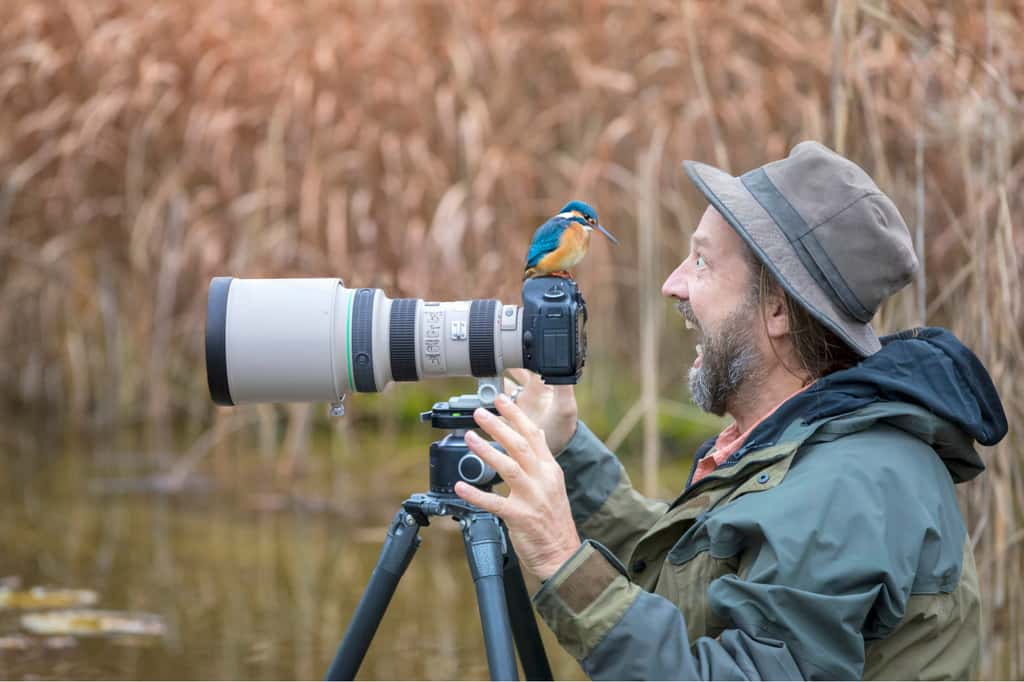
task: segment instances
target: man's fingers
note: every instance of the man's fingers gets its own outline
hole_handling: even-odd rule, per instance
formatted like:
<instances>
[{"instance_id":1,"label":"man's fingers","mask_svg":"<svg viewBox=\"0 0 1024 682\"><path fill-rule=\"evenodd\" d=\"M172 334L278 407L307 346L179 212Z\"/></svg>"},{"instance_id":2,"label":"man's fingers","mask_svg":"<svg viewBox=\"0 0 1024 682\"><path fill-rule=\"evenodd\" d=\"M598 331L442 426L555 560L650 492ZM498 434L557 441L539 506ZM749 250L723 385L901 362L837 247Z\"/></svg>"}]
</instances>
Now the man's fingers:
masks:
<instances>
[{"instance_id":1,"label":"man's fingers","mask_svg":"<svg viewBox=\"0 0 1024 682\"><path fill-rule=\"evenodd\" d=\"M522 467L514 457L501 452L494 448L491 444L475 433L469 431L465 437L466 444L473 452L480 456L483 461L494 469L510 487L518 487L518 482L522 473Z\"/></svg>"},{"instance_id":2,"label":"man's fingers","mask_svg":"<svg viewBox=\"0 0 1024 682\"><path fill-rule=\"evenodd\" d=\"M516 460L520 464L526 466L534 458L530 450L530 446L526 439L501 419L484 409L478 408L474 413L474 418L477 424L493 438L504 447L509 456ZM499 396L498 403L512 404L511 400L504 396Z\"/></svg>"},{"instance_id":3,"label":"man's fingers","mask_svg":"<svg viewBox=\"0 0 1024 682\"><path fill-rule=\"evenodd\" d=\"M517 379L505 377L503 380L503 392L508 395L513 395L516 389L522 387L522 382Z\"/></svg>"},{"instance_id":4,"label":"man's fingers","mask_svg":"<svg viewBox=\"0 0 1024 682\"><path fill-rule=\"evenodd\" d=\"M525 412L511 401L500 396L495 404L500 414L509 421L512 429L523 437L532 449L539 452L548 449L542 429L528 417Z\"/></svg>"},{"instance_id":5,"label":"man's fingers","mask_svg":"<svg viewBox=\"0 0 1024 682\"><path fill-rule=\"evenodd\" d=\"M455 484L454 491L460 498L484 510L503 517L507 510L507 498L497 494L485 492L465 482L460 481Z\"/></svg>"},{"instance_id":6,"label":"man's fingers","mask_svg":"<svg viewBox=\"0 0 1024 682\"><path fill-rule=\"evenodd\" d=\"M507 371L511 375L512 379L520 385L525 387L531 380L531 378L534 374L524 368L512 368Z\"/></svg>"}]
</instances>

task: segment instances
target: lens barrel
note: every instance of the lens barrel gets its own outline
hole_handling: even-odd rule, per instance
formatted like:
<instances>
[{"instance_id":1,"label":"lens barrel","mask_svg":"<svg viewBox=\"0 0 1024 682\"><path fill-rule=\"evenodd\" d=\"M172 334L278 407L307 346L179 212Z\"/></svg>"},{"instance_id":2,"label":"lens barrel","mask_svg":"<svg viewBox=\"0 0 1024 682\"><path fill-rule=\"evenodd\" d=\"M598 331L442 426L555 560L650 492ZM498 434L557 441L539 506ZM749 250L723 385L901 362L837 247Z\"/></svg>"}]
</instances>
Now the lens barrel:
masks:
<instances>
[{"instance_id":1,"label":"lens barrel","mask_svg":"<svg viewBox=\"0 0 1024 682\"><path fill-rule=\"evenodd\" d=\"M492 300L429 302L418 299L390 299L378 288L349 289L337 278L297 279L247 279L216 276L210 283L206 327L206 359L209 390L216 405L230 405L260 402L335 401L348 392L377 392L393 381L413 381L434 377L463 376L494 377L509 367L523 367L522 308Z\"/></svg>"}]
</instances>

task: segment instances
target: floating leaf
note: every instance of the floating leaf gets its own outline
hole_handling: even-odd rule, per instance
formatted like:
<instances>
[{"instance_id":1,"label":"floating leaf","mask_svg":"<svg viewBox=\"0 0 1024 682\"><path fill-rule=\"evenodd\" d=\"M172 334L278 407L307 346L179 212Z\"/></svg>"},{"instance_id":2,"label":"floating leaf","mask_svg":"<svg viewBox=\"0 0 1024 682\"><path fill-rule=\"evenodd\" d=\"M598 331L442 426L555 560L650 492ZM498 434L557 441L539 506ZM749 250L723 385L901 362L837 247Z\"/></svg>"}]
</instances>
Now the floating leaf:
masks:
<instances>
[{"instance_id":1,"label":"floating leaf","mask_svg":"<svg viewBox=\"0 0 1024 682\"><path fill-rule=\"evenodd\" d=\"M8 635L0 636L0 651L11 650L23 650L27 649L31 646L32 640L24 635L17 634L13 635Z\"/></svg>"},{"instance_id":2,"label":"floating leaf","mask_svg":"<svg viewBox=\"0 0 1024 682\"><path fill-rule=\"evenodd\" d=\"M65 608L75 606L88 606L96 603L98 599L96 592L88 590L55 589L40 587L35 587L29 590L22 591L0 588L0 609L28 609L51 608Z\"/></svg>"},{"instance_id":3,"label":"floating leaf","mask_svg":"<svg viewBox=\"0 0 1024 682\"><path fill-rule=\"evenodd\" d=\"M159 617L152 614L84 609L74 609L25 615L21 617L21 623L24 628L35 634L92 636L115 635L160 636L166 632L165 625Z\"/></svg>"},{"instance_id":4,"label":"floating leaf","mask_svg":"<svg viewBox=\"0 0 1024 682\"><path fill-rule=\"evenodd\" d=\"M72 648L78 645L78 640L71 636L63 635L46 637L43 641L46 648L58 650Z\"/></svg>"}]
</instances>

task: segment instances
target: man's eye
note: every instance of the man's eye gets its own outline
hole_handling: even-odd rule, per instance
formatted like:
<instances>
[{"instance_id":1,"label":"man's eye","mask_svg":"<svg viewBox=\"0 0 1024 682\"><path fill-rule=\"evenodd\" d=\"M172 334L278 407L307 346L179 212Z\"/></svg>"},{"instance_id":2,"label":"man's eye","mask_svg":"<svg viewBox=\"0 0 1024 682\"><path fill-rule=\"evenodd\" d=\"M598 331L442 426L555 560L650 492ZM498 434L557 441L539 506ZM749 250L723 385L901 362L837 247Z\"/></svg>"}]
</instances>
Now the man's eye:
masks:
<instances>
[{"instance_id":1,"label":"man's eye","mask_svg":"<svg viewBox=\"0 0 1024 682\"><path fill-rule=\"evenodd\" d=\"M696 265L698 268L706 266L705 265L704 256L700 255L699 254L696 258Z\"/></svg>"}]
</instances>

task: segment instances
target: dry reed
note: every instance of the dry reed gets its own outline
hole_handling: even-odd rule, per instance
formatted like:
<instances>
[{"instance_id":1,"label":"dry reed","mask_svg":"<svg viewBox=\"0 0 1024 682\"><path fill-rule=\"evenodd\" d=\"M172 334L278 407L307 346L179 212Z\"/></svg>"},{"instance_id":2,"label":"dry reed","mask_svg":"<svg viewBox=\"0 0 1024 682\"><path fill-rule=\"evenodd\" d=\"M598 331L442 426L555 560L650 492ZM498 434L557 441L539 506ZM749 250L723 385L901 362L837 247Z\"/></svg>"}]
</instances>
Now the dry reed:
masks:
<instances>
[{"instance_id":1,"label":"dry reed","mask_svg":"<svg viewBox=\"0 0 1024 682\"><path fill-rule=\"evenodd\" d=\"M1020 378L1024 121L1024 6L1010 1L667 2L486 3L313 0L297 3L181 0L32 0L0 5L0 379L9 408L46 406L75 424L181 417L210 426L201 349L206 284L212 275L287 276L339 274L352 284L385 287L393 296L517 298L517 275L530 230L568 198L592 199L624 245L615 251L598 242L579 274L591 305L592 392L606 398L621 372L644 377L634 422L645 424L644 486L652 488L657 455L653 416L667 387L682 380L682 363L657 366L692 353L676 326L659 329L655 284L680 258L703 204L677 168L684 157L712 161L736 172L782 156L800 139L818 138L858 161L892 194L913 228L925 267L913 288L887 306L877 322L888 330L924 322L948 326L978 353L992 373L1011 419L1011 437L985 453L990 472L963 494L986 591L984 677L1019 678L1024 672L1024 592L1018 579L1024 555ZM296 414L287 440L293 452L302 449L308 414ZM263 415L263 442L277 438Z\"/></svg>"}]
</instances>

